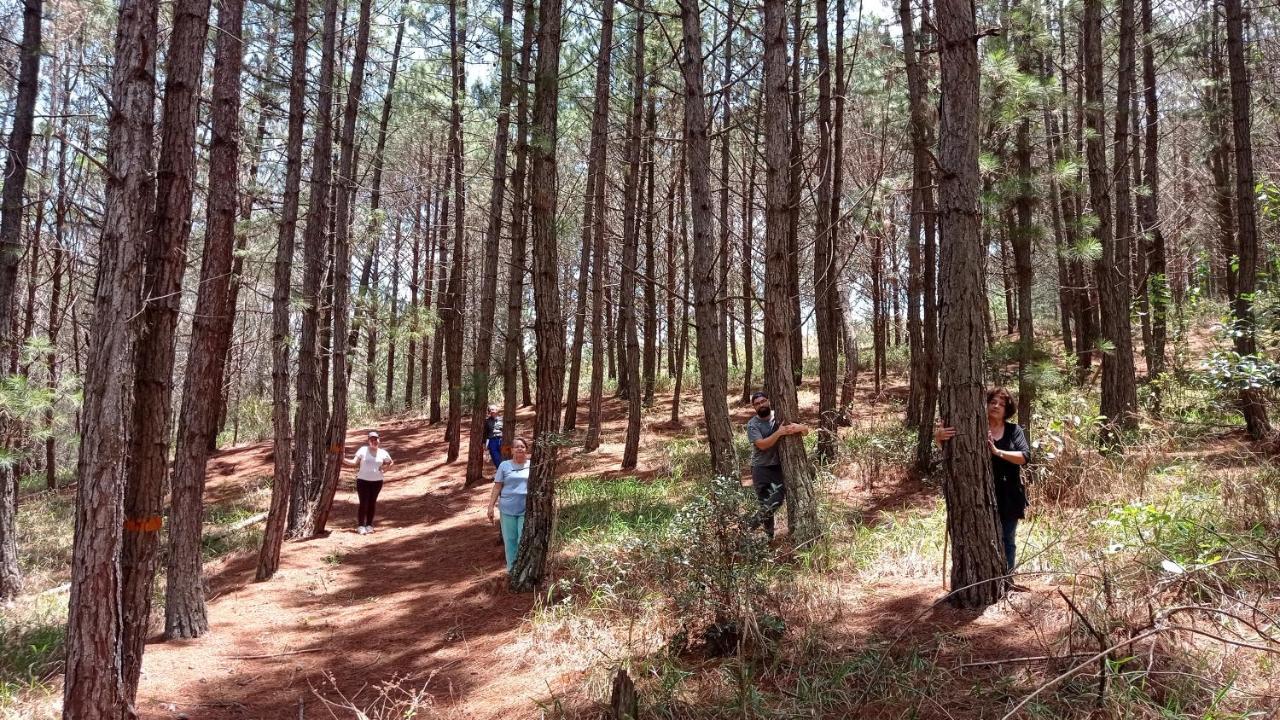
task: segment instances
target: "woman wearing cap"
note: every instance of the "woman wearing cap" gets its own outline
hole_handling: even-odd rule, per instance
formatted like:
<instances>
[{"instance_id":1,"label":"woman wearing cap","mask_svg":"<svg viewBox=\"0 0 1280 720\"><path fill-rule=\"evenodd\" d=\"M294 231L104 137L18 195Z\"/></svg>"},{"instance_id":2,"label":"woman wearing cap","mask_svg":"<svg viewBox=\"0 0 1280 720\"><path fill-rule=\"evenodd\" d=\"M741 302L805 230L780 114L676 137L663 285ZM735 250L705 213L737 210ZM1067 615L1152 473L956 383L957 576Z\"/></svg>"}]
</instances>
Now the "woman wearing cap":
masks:
<instances>
[{"instance_id":1,"label":"woman wearing cap","mask_svg":"<svg viewBox=\"0 0 1280 720\"><path fill-rule=\"evenodd\" d=\"M494 522L494 505L498 506L500 514L500 524L504 544L507 569L510 572L514 562L524 523L527 493L527 484L529 476L528 443L524 438L517 437L512 444L512 458L504 461L498 467L486 514L490 523Z\"/></svg>"},{"instance_id":2,"label":"woman wearing cap","mask_svg":"<svg viewBox=\"0 0 1280 720\"><path fill-rule=\"evenodd\" d=\"M373 532L373 523L376 501L382 487L384 478L382 470L392 465L393 461L387 451L381 448L379 434L375 431L368 433L368 444L358 449L353 459L344 461L345 465L358 467L356 478L356 489L359 502L357 532L362 535Z\"/></svg>"}]
</instances>

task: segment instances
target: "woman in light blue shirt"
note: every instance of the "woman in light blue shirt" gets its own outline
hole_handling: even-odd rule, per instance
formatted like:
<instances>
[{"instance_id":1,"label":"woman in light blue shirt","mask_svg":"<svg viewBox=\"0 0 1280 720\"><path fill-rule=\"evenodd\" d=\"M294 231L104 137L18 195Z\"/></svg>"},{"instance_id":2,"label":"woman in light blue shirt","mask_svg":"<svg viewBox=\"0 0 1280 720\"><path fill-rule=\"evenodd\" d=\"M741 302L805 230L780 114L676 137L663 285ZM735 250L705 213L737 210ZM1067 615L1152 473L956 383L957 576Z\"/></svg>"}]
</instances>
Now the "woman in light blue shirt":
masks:
<instances>
[{"instance_id":1,"label":"woman in light blue shirt","mask_svg":"<svg viewBox=\"0 0 1280 720\"><path fill-rule=\"evenodd\" d=\"M501 463L497 469L487 511L488 520L492 523L494 519L494 505L499 508L502 538L504 542L507 570L510 572L514 562L524 523L529 472L529 453L528 442L523 438L516 438L512 445L512 458Z\"/></svg>"}]
</instances>

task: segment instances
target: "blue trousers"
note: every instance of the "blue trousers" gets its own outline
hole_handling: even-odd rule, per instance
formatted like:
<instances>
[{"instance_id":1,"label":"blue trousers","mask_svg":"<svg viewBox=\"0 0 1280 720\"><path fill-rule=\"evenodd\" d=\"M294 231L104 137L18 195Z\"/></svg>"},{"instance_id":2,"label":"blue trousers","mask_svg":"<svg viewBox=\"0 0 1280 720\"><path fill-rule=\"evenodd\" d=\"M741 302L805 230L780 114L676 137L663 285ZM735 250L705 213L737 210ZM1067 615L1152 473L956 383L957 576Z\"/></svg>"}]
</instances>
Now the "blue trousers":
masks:
<instances>
[{"instance_id":1,"label":"blue trousers","mask_svg":"<svg viewBox=\"0 0 1280 720\"><path fill-rule=\"evenodd\" d=\"M1007 562L1007 569L1011 571L1015 565L1016 561L1016 531L1019 520L1016 518L1001 518L1002 534L1002 540Z\"/></svg>"},{"instance_id":2,"label":"blue trousers","mask_svg":"<svg viewBox=\"0 0 1280 720\"><path fill-rule=\"evenodd\" d=\"M490 456L495 468L499 466L503 460L501 451L502 437L496 437L494 438L489 438L487 442L487 446Z\"/></svg>"},{"instance_id":3,"label":"blue trousers","mask_svg":"<svg viewBox=\"0 0 1280 720\"><path fill-rule=\"evenodd\" d=\"M507 571L510 572L513 566L524 524L525 515L509 515L505 513L500 513L500 523L502 536L504 543Z\"/></svg>"}]
</instances>

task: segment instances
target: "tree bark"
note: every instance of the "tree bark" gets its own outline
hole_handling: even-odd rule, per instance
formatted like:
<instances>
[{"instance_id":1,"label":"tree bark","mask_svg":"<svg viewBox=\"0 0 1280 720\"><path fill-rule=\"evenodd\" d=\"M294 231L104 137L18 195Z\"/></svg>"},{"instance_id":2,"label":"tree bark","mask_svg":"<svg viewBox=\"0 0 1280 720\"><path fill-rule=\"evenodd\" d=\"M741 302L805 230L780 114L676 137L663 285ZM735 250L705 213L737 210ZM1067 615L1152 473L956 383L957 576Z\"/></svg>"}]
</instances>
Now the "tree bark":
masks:
<instances>
[{"instance_id":1,"label":"tree bark","mask_svg":"<svg viewBox=\"0 0 1280 720\"><path fill-rule=\"evenodd\" d=\"M449 387L449 410L445 434L448 443L446 459L451 463L457 460L460 450L460 434L462 411L462 368L466 297L463 290L465 211L465 186L463 181L464 159L461 107L465 100L466 84L465 74L467 7L464 0L451 0L450 7L451 51L451 64L453 71L453 90L451 106L451 136L450 145L453 156L454 218L454 243L451 272L448 287L448 307L444 316L446 368Z\"/></svg>"},{"instance_id":2,"label":"tree bark","mask_svg":"<svg viewBox=\"0 0 1280 720\"><path fill-rule=\"evenodd\" d=\"M1249 71L1245 58L1242 0L1224 0L1226 12L1228 65L1229 69L1233 140L1235 144L1236 195L1235 201L1238 230L1239 267L1235 295L1232 299L1232 309L1235 321L1234 344L1236 353L1243 358L1257 354L1256 327L1253 306L1258 264L1257 214L1251 130L1251 92ZM1256 389L1247 389L1240 392L1240 402L1249 435L1257 441L1271 433L1264 396Z\"/></svg>"},{"instance_id":3,"label":"tree bark","mask_svg":"<svg viewBox=\"0 0 1280 720\"><path fill-rule=\"evenodd\" d=\"M141 526L135 518L126 522L124 502L133 412L138 337L141 332L142 288L145 265L145 239L153 225L155 181L152 151L154 122L157 4L148 0L128 0L119 4L109 109L105 190L92 323L80 415L80 444L77 472L78 478L67 631L63 715L68 718L117 718L131 711L133 690L126 682L125 611L123 594L123 532L156 536L161 523L158 511Z\"/></svg>"},{"instance_id":4,"label":"tree bark","mask_svg":"<svg viewBox=\"0 0 1280 720\"><path fill-rule=\"evenodd\" d=\"M377 285L377 268L381 257L380 242L383 232L383 217L380 213L386 144L405 27L404 11L402 7L392 51L386 90L384 94L372 163L372 174L369 209L370 217L368 232L373 242L362 265L355 306L355 313L348 341L348 347L355 347L362 324L367 324L366 377L366 403L371 409L376 407L375 377L377 341L376 301L370 301L369 294L371 276ZM393 275L391 298L391 331L388 337L387 379L384 395L389 410L394 377L396 334L396 308L398 280L395 276L400 264L399 229L397 224L397 245L392 257Z\"/></svg>"},{"instance_id":5,"label":"tree bark","mask_svg":"<svg viewBox=\"0 0 1280 720\"><path fill-rule=\"evenodd\" d=\"M422 243L422 211L423 199L419 193L413 204L414 218L411 233L412 237L411 246L410 275L409 279L410 301L408 313L409 321L409 328L406 352L406 369L404 403L406 410L413 410L414 404L415 382L418 374L417 341L420 330L418 307L419 289L421 281ZM429 154L425 167L429 169L431 165Z\"/></svg>"},{"instance_id":6,"label":"tree bark","mask_svg":"<svg viewBox=\"0 0 1280 720\"><path fill-rule=\"evenodd\" d=\"M744 330L743 346L744 352L743 385L741 398L742 404L749 404L751 395L757 389L754 384L754 337L756 332L755 311L755 283L754 279L755 233L756 182L758 166L757 153L753 150L750 154L750 161L744 165L743 192L743 224L741 253L742 319ZM751 148L758 148L760 143L761 119L763 103L757 99L754 115Z\"/></svg>"},{"instance_id":7,"label":"tree bark","mask_svg":"<svg viewBox=\"0 0 1280 720\"><path fill-rule=\"evenodd\" d=\"M398 302L399 298L398 293L401 277L402 225L403 219L397 215L394 219L392 265L389 306L389 330L387 340L387 354L384 393L384 402L387 410L393 410L392 401L394 387L397 349L400 322Z\"/></svg>"},{"instance_id":8,"label":"tree bark","mask_svg":"<svg viewBox=\"0 0 1280 720\"><path fill-rule=\"evenodd\" d=\"M1154 54L1154 29L1151 0L1141 0L1143 43L1143 77L1145 118L1143 183L1147 194L1141 199L1142 231L1148 239L1148 252L1146 258L1152 341L1147 349L1148 377L1157 378L1164 372L1165 352L1167 337L1167 319L1169 295L1166 265L1166 246L1159 215L1160 192L1159 169L1159 122L1157 82Z\"/></svg>"},{"instance_id":9,"label":"tree bark","mask_svg":"<svg viewBox=\"0 0 1280 720\"><path fill-rule=\"evenodd\" d=\"M727 359L737 368L737 348L733 318L730 312L729 285L729 274L730 260L734 249L731 243L730 198L730 150L732 113L733 65L734 48L733 37L738 18L736 14L733 0L726 0L727 15L725 33L723 39L723 65L720 91L721 119L720 123L718 224L719 236L719 246L716 252L719 262L719 278L716 286L717 300L720 311L721 345L727 344L727 349L722 346L720 352L722 356L728 351ZM725 388L727 393L727 370Z\"/></svg>"},{"instance_id":10,"label":"tree bark","mask_svg":"<svg viewBox=\"0 0 1280 720\"><path fill-rule=\"evenodd\" d=\"M325 248L325 232L331 212L331 190L333 130L332 126L337 0L325 0L322 36L322 50L317 104L315 112L315 133L307 214L303 232L304 256L302 299L304 303L299 344L296 360L297 376L297 408L295 416L291 488L292 494L288 517L288 530L295 535L305 535L301 526L309 507L319 491L318 468L314 462L315 446L325 441L314 432L318 417L323 418L321 407L324 385L318 381L318 360L316 356Z\"/></svg>"},{"instance_id":11,"label":"tree bark","mask_svg":"<svg viewBox=\"0 0 1280 720\"><path fill-rule=\"evenodd\" d=\"M978 163L979 68L973 5L965 0L937 0L937 24L941 73L941 121L939 179L942 244L943 301L940 305L943 346L949 349L941 370L941 419L958 432L945 446L943 491L947 510L947 529L951 545L951 603L964 608L981 608L999 600L1004 591L1005 560L1000 544L990 459L985 443L987 424L983 395L985 342L982 300L982 248L979 231L980 221Z\"/></svg>"},{"instance_id":12,"label":"tree bark","mask_svg":"<svg viewBox=\"0 0 1280 720\"><path fill-rule=\"evenodd\" d=\"M355 135L358 111L362 101L364 75L369 43L371 0L361 0L356 39L341 135L339 169L334 181L338 191L335 211L337 223L333 246L333 353L332 357L333 397L328 427L322 486L319 497L311 509L305 530L312 536L323 536L336 491L345 450L344 446L347 433L350 338L348 334L350 294L351 229L353 221L353 204L356 188Z\"/></svg>"},{"instance_id":13,"label":"tree bark","mask_svg":"<svg viewBox=\"0 0 1280 720\"><path fill-rule=\"evenodd\" d=\"M651 71L647 94L645 140L645 201L644 218L645 250L644 301L645 305L643 363L643 403L646 407L653 405L658 362L657 333L658 320L657 309L657 279L658 272L655 241L655 228L657 212L655 202L655 187L656 175L655 148L657 141L656 82L656 71Z\"/></svg>"},{"instance_id":14,"label":"tree bark","mask_svg":"<svg viewBox=\"0 0 1280 720\"><path fill-rule=\"evenodd\" d=\"M763 10L766 189L765 327L764 336L766 388L776 417L781 423L798 421L798 406L792 364L792 309L788 267L795 264L790 253L791 221L788 169L792 154L788 142L786 56L786 0L765 0ZM777 443L786 483L789 532L797 545L815 541L821 533L813 474L801 437L791 434Z\"/></svg>"},{"instance_id":15,"label":"tree bark","mask_svg":"<svg viewBox=\"0 0 1280 720\"><path fill-rule=\"evenodd\" d=\"M517 434L517 375L521 365L524 351L523 311L524 307L524 278L526 273L527 195L526 191L529 125L528 120L528 90L532 52L535 35L535 13L533 0L523 0L522 42L519 66L519 81L516 87L517 108L516 159L512 180L512 207L510 260L507 295L507 321L504 358L504 445L510 448Z\"/></svg>"},{"instance_id":16,"label":"tree bark","mask_svg":"<svg viewBox=\"0 0 1280 720\"><path fill-rule=\"evenodd\" d=\"M469 486L482 481L486 445L484 422L488 405L493 338L493 325L496 312L496 292L507 169L507 153L513 85L512 80L513 32L513 0L502 0L502 25L500 31L500 98L493 153L494 163L490 191L488 224L484 252L484 266L482 274L480 312L476 327L476 344L472 376L474 390L465 484Z\"/></svg>"},{"instance_id":17,"label":"tree bark","mask_svg":"<svg viewBox=\"0 0 1280 720\"><path fill-rule=\"evenodd\" d=\"M288 502L291 495L289 374L290 358L290 301L292 285L292 270L301 181L303 129L305 114L305 96L309 0L294 0L292 20L291 68L289 86L288 132L286 140L286 174L274 267L272 314L272 410L274 479L270 506L255 576L256 581L270 580L278 568L287 519Z\"/></svg>"},{"instance_id":18,"label":"tree bark","mask_svg":"<svg viewBox=\"0 0 1280 720\"><path fill-rule=\"evenodd\" d=\"M628 169L624 183L624 236L618 300L619 308L619 324L625 350L621 357L621 376L625 383L622 394L628 400L628 420L621 468L632 469L637 465L642 411L641 405L640 352L635 304L636 295L635 291L640 225L641 163L642 159L645 61L644 0L639 0L635 11L632 106L629 127Z\"/></svg>"},{"instance_id":19,"label":"tree bark","mask_svg":"<svg viewBox=\"0 0 1280 720\"><path fill-rule=\"evenodd\" d=\"M171 637L197 637L208 630L202 578L202 547L203 500L210 435L216 434L218 405L208 398L219 396L236 309L231 303L230 288L239 201L239 128L241 73L243 57L242 24L244 0L219 0L215 53L206 231L200 280L184 382L180 422L171 483L172 491L166 582L166 634Z\"/></svg>"},{"instance_id":20,"label":"tree bark","mask_svg":"<svg viewBox=\"0 0 1280 720\"><path fill-rule=\"evenodd\" d=\"M18 265L23 253L22 231L23 207L29 152L33 131L35 109L39 88L38 80L42 30L41 26L42 0L23 0L23 32L19 63L17 95L14 106L14 117L5 164L3 190L0 194L0 333L7 336L11 323ZM16 540L16 518L17 508L16 473L12 467L0 473L0 595L0 599L12 599L18 595L22 584ZM15 344L12 337L4 337L6 344Z\"/></svg>"},{"instance_id":21,"label":"tree bark","mask_svg":"<svg viewBox=\"0 0 1280 720\"><path fill-rule=\"evenodd\" d=\"M916 289L909 292L913 296L919 294L922 300L923 319L918 324L919 356L912 355L912 388L918 387L918 408L914 418L917 427L916 470L927 470L932 452L932 422L937 400L937 317L935 221L930 153L933 142L932 120L925 105L927 83L915 47L916 36L910 0L901 0L899 8L907 75L913 154L913 178L911 247L923 239L918 272L913 275ZM909 317L915 318L916 309L909 303Z\"/></svg>"},{"instance_id":22,"label":"tree bark","mask_svg":"<svg viewBox=\"0 0 1280 720\"><path fill-rule=\"evenodd\" d=\"M788 291L790 298L790 329L791 368L794 386L799 386L803 378L803 324L800 297L800 284L799 273L801 248L799 240L800 209L802 193L802 170L804 165L803 124L801 120L804 98L801 75L803 40L802 14L805 0L794 0L792 22L792 54L790 60L791 82L789 98L790 122L789 128L790 134L789 178L787 199L788 215L787 237L788 241L787 267Z\"/></svg>"},{"instance_id":23,"label":"tree bark","mask_svg":"<svg viewBox=\"0 0 1280 720\"><path fill-rule=\"evenodd\" d=\"M590 270L592 304L591 327L591 379L589 397L588 425L584 446L587 451L594 451L600 444L601 409L606 358L607 330L604 326L606 311L604 255L606 251L605 226L605 191L607 183L607 140L610 85L609 76L611 61L614 3L610 0L604 0L600 47L597 58L596 95L596 107L593 117L591 154L596 171L588 176L591 214L590 223L584 218L583 232L584 262L587 257L587 234L591 233ZM576 403L577 393L571 375L570 399ZM574 351L581 354L580 335L575 334ZM566 431L571 430L566 413ZM566 412L577 412L573 405Z\"/></svg>"},{"instance_id":24,"label":"tree bark","mask_svg":"<svg viewBox=\"0 0 1280 720\"><path fill-rule=\"evenodd\" d=\"M710 183L710 142L708 138L703 81L701 19L698 5L695 0L680 0L684 52L681 65L684 77L684 135L688 162L694 234L693 281L698 360L701 379L703 412L713 469L719 477L738 477L739 473L727 406L727 370L721 331L721 314L717 304L716 248L712 239L713 222Z\"/></svg>"},{"instance_id":25,"label":"tree bark","mask_svg":"<svg viewBox=\"0 0 1280 720\"><path fill-rule=\"evenodd\" d=\"M448 275L448 227L446 223L449 215L450 191L450 181L454 157L451 150L446 153L444 169L438 192L440 197L436 223L437 243L435 298L435 315L436 323L433 332L433 350L431 370L431 384L428 419L432 423L439 422L442 416L440 398L443 388L443 367L447 328L444 320Z\"/></svg>"},{"instance_id":26,"label":"tree bark","mask_svg":"<svg viewBox=\"0 0 1280 720\"><path fill-rule=\"evenodd\" d=\"M1110 190L1111 177L1107 167L1104 143L1105 123L1102 106L1103 87L1100 0L1088 0L1084 7L1082 43L1085 61L1086 123L1090 131L1086 144L1092 210L1098 221L1096 236L1102 248L1101 257L1095 265L1096 281L1100 297L1103 338L1110 344L1103 356L1102 413L1107 419L1108 426L1114 428L1124 421L1134 404L1125 400L1121 343L1129 337L1128 320L1128 262L1120 262L1124 256L1113 236L1112 209ZM1117 159L1117 170L1123 167L1126 174L1128 165L1123 156ZM1118 135L1128 132L1126 122L1123 130L1117 130ZM1128 370L1132 379L1132 363L1128 363ZM1124 104L1127 113L1127 92Z\"/></svg>"},{"instance_id":27,"label":"tree bark","mask_svg":"<svg viewBox=\"0 0 1280 720\"><path fill-rule=\"evenodd\" d=\"M817 223L815 230L814 265L815 314L819 360L819 421L816 454L822 461L831 461L835 458L838 435L837 412L837 380L839 349L839 332L836 248L836 227L832 217L834 165L842 159L833 154L831 144L832 109L827 0L816 0L816 21L818 73L818 182L816 203Z\"/></svg>"},{"instance_id":28,"label":"tree bark","mask_svg":"<svg viewBox=\"0 0 1280 720\"><path fill-rule=\"evenodd\" d=\"M1034 223L1034 207L1038 203L1032 166L1031 123L1030 116L1034 108L1028 104L1018 109L1021 115L1015 133L1016 194L1013 202L1016 221L1010 232L1010 243L1013 249L1017 297L1017 321L1019 344L1018 379L1019 383L1017 417L1030 439L1032 427L1032 410L1036 394L1035 380L1032 365L1035 355L1032 297L1034 274L1032 263L1032 244L1038 230ZM1026 76L1031 76L1032 28L1022 26L1034 20L1023 14L1015 23L1013 43L1019 72ZM1014 8L1018 8L1022 3L1015 3Z\"/></svg>"},{"instance_id":29,"label":"tree bark","mask_svg":"<svg viewBox=\"0 0 1280 720\"><path fill-rule=\"evenodd\" d=\"M174 5L174 23L167 55L154 226L148 245L145 290L144 328L139 341L129 484L126 493L126 519L147 527L150 518L161 516L172 428L172 388L177 324L186 251L191 229L192 200L196 176L196 132L210 4L208 0L184 0ZM158 561L159 532L126 533L124 594L126 626L125 637L127 687L136 687L145 639L149 633L151 590ZM208 629L201 598L180 597L166 590L166 635L170 637L196 637ZM191 507L175 504L170 513L171 531L181 533L189 517L176 517ZM167 576L167 586L185 587L191 578Z\"/></svg>"},{"instance_id":30,"label":"tree bark","mask_svg":"<svg viewBox=\"0 0 1280 720\"><path fill-rule=\"evenodd\" d=\"M534 124L530 150L533 176L539 179L532 188L533 287L536 314L538 396L532 464L528 487L525 526L510 577L511 589L520 592L531 591L541 582L548 558L554 517L554 485L560 428L560 407L564 370L564 330L559 297L559 264L555 222L557 178L557 123L562 10L560 0L542 0L539 6L538 55L535 79Z\"/></svg>"}]
</instances>

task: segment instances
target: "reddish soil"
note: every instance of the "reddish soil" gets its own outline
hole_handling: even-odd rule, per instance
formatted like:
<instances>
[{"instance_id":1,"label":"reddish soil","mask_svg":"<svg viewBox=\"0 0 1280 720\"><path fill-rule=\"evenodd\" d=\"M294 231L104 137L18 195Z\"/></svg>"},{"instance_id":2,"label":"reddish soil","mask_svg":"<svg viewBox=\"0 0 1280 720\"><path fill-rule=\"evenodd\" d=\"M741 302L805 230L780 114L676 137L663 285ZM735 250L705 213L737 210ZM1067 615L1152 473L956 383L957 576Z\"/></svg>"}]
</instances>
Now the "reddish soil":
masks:
<instances>
[{"instance_id":1,"label":"reddish soil","mask_svg":"<svg viewBox=\"0 0 1280 720\"><path fill-rule=\"evenodd\" d=\"M356 501L352 476L346 472L333 506L328 537L285 543L277 576L267 583L253 582L257 554L239 554L205 566L211 632L196 640L165 641L158 634L147 646L137 708L142 719L196 718L218 720L299 717L331 717L321 706L343 695L361 708L376 699L374 685L398 678L404 688L427 688L441 714L451 718L521 718L533 710L533 702L557 690L561 680L551 676L522 637L534 596L509 593L498 530L486 522L484 508L491 486L464 487L467 442L457 462L445 462L444 424L412 419L379 425L384 445L395 461L378 501L375 533L364 537L354 532ZM207 504L226 502L272 471L269 442L226 449L211 460ZM620 400L605 401L601 449L589 455L567 454L561 465L565 475L620 466L626 411ZM625 475L650 476L664 433L654 430L639 467ZM370 428L356 428L347 436L347 454L354 452ZM522 428L532 427L531 407L517 415ZM701 407L693 402L681 405L686 417ZM585 403L579 414L581 429L586 423ZM486 464L485 477L492 478L493 466ZM697 426L686 422L686 434Z\"/></svg>"},{"instance_id":2,"label":"reddish soil","mask_svg":"<svg viewBox=\"0 0 1280 720\"><path fill-rule=\"evenodd\" d=\"M157 635L147 647L138 701L139 717L150 720L186 717L214 720L356 717L355 712L325 703L347 698L358 708L372 704L380 683L398 680L402 688L427 688L439 717L484 719L542 716L536 703L574 688L582 673L546 661L527 637L534 597L508 592L498 531L486 522L483 510L490 486L463 487L467 446L456 463L444 462L443 425L408 419L381 425L383 444L396 461L379 500L376 533L364 537L354 532L356 501L350 473L338 491L327 537L285 544L279 573L268 583L253 582L256 554L237 555L206 565L211 632L198 640L164 641ZM1025 616L1042 614L1053 601L1051 588L1040 588L982 616L929 606L943 594L939 583L896 578L842 593L830 629L854 646L872 637L893 637L909 626L911 633L953 631L970 655L985 659L1033 654L1037 624ZM835 494L870 517L933 501L933 493L915 479L897 473L870 487L847 477L837 479ZM210 464L209 503L226 501L270 471L270 444L254 444L220 452ZM668 428L669 395L647 419L640 467L626 475L652 476L666 442L699 430L700 401L695 395L682 404L683 428ZM605 402L604 445L592 455L568 454L563 473L612 471L620 464L626 411L620 401ZM867 398L858 406L865 420L891 409ZM813 394L802 392L803 420L813 421ZM349 434L347 453L359 445L368 427ZM734 423L746 422L751 408L733 406ZM523 428L532 426L529 408L518 417ZM585 405L578 424L585 426Z\"/></svg>"}]
</instances>

